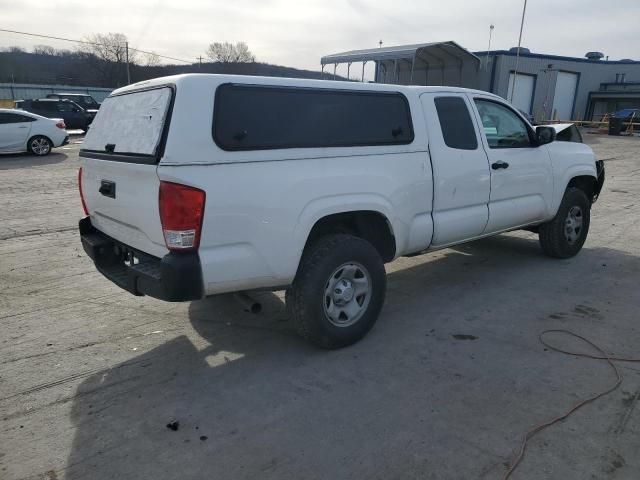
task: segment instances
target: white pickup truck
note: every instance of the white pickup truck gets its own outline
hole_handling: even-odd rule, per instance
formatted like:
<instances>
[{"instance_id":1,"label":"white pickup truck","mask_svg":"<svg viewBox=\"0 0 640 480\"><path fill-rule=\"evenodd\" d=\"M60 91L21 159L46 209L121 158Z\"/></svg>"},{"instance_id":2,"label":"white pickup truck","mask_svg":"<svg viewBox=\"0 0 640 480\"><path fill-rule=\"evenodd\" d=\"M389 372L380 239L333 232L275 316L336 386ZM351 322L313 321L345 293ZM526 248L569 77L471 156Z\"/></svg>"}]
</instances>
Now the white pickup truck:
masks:
<instances>
[{"instance_id":1,"label":"white pickup truck","mask_svg":"<svg viewBox=\"0 0 640 480\"><path fill-rule=\"evenodd\" d=\"M485 92L449 87L425 87L219 75L181 75L137 83L115 91L102 105L80 150L79 188L85 215L79 226L83 247L103 276L135 295L146 295L169 301L187 301L227 292L286 289L286 306L301 335L323 348L339 348L361 339L373 327L384 302L386 283L384 264L398 257L416 254L516 229L538 231L543 252L562 259L579 253L588 233L591 207L604 183L604 168L587 145L574 142L554 142L555 131L548 127L533 128L513 107L497 96Z\"/></svg>"}]
</instances>

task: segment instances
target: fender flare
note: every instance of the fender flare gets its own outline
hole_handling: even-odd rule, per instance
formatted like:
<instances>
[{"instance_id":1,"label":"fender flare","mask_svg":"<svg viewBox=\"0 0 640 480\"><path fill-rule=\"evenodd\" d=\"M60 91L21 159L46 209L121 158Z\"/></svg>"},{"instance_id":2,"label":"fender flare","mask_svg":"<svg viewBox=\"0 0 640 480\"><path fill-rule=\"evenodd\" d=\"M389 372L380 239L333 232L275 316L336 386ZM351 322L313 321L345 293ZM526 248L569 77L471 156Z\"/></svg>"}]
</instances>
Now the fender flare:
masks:
<instances>
[{"instance_id":1,"label":"fender flare","mask_svg":"<svg viewBox=\"0 0 640 480\"><path fill-rule=\"evenodd\" d=\"M593 177L596 182L598 178L595 165L582 164L572 166L565 171L558 183L558 188L554 190L554 196L552 206L552 218L556 214L562 201L562 199L567 188L572 179L576 177L585 176Z\"/></svg>"},{"instance_id":2,"label":"fender flare","mask_svg":"<svg viewBox=\"0 0 640 480\"><path fill-rule=\"evenodd\" d=\"M393 214L394 209L390 201L383 196L373 193L353 194L326 196L315 199L308 203L299 214L293 234L294 239L296 264L300 260L305 245L313 227L319 220L330 215L360 211L371 211L381 214L387 219L392 234L395 238L397 250L399 245L403 245L407 237L407 228L395 220Z\"/></svg>"}]
</instances>

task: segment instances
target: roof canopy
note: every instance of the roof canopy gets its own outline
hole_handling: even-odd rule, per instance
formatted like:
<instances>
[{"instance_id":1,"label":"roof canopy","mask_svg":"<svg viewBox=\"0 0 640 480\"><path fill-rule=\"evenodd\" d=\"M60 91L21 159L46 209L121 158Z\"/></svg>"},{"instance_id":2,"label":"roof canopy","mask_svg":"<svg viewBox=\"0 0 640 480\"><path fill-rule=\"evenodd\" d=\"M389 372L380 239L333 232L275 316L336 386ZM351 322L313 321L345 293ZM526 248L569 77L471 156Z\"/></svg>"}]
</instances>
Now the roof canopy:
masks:
<instances>
[{"instance_id":1,"label":"roof canopy","mask_svg":"<svg viewBox=\"0 0 640 480\"><path fill-rule=\"evenodd\" d=\"M480 60L478 57L451 40L446 42L437 42L409 45L395 46L360 50L356 50L328 55L321 58L321 65L358 62L394 60L399 59L411 60L415 58L433 57L443 61L455 61L459 63L466 60L471 60L480 64Z\"/></svg>"}]
</instances>

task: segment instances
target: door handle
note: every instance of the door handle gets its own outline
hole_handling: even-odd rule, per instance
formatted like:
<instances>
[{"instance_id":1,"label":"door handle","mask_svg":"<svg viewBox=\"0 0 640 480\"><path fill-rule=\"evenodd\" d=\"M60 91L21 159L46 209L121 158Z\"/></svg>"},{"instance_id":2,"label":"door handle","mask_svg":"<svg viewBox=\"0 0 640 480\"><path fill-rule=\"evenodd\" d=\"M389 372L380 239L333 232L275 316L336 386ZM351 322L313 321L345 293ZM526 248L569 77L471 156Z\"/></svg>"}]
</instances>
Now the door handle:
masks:
<instances>
[{"instance_id":1,"label":"door handle","mask_svg":"<svg viewBox=\"0 0 640 480\"><path fill-rule=\"evenodd\" d=\"M20 126L17 128L24 129L29 128L26 126Z\"/></svg>"},{"instance_id":2,"label":"door handle","mask_svg":"<svg viewBox=\"0 0 640 480\"><path fill-rule=\"evenodd\" d=\"M504 169L508 168L509 166L510 165L506 162L502 161L498 161L494 163L491 166L493 170Z\"/></svg>"},{"instance_id":3,"label":"door handle","mask_svg":"<svg viewBox=\"0 0 640 480\"><path fill-rule=\"evenodd\" d=\"M105 196L115 199L116 195L116 186L115 182L110 181L102 180L99 189L99 193Z\"/></svg>"}]
</instances>

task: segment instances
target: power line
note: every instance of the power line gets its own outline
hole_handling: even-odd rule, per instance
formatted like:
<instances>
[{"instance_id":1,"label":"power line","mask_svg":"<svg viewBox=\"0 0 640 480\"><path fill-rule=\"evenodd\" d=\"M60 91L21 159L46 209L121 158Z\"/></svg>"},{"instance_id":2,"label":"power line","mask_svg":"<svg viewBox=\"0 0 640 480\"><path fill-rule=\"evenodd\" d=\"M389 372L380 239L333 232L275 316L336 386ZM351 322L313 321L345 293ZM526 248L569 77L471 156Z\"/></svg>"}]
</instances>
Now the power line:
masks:
<instances>
[{"instance_id":1,"label":"power line","mask_svg":"<svg viewBox=\"0 0 640 480\"><path fill-rule=\"evenodd\" d=\"M76 43L99 46L102 45L99 43L83 40L72 39L47 35L37 34L26 32L17 31L5 29L0 29L0 32L10 33L29 36L41 38L53 39L58 40ZM128 47L128 49L134 51L150 55L156 55L157 57L176 61L183 62L189 64L193 64L194 62L187 60L182 59L158 54L154 52L147 51L131 47Z\"/></svg>"}]
</instances>

